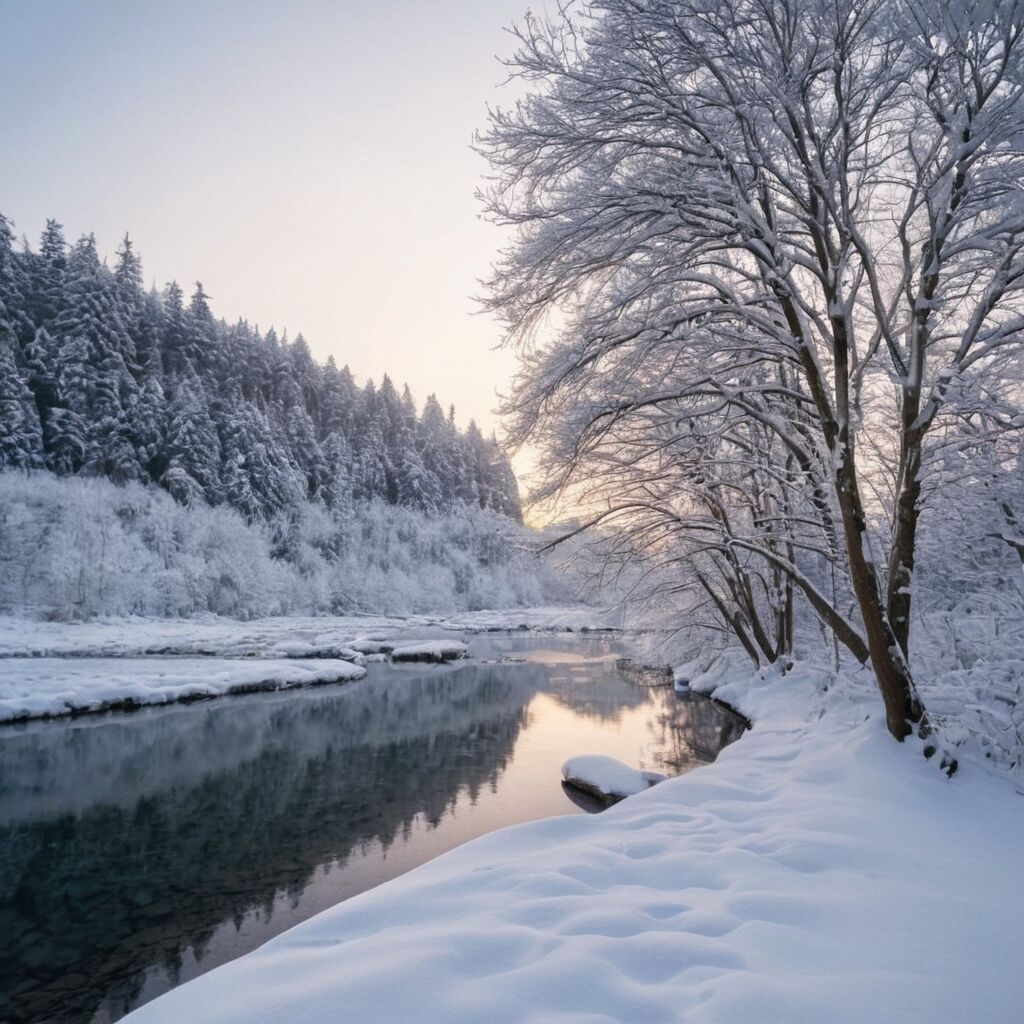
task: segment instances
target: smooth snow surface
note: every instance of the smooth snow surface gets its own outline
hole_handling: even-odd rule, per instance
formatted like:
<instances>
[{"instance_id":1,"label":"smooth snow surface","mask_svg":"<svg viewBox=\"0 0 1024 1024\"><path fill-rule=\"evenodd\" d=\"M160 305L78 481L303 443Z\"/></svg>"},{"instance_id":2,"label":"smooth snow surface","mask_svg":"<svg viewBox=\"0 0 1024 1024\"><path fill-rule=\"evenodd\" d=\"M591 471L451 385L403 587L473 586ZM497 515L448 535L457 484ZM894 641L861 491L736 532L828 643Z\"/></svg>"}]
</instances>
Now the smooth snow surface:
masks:
<instances>
[{"instance_id":1,"label":"smooth snow surface","mask_svg":"<svg viewBox=\"0 0 1024 1024\"><path fill-rule=\"evenodd\" d=\"M255 689L279 689L362 679L367 669L346 661L329 659L299 660L198 658L194 657L104 658L38 658L0 658L0 722L100 710L115 706L160 704L189 699L196 699Z\"/></svg>"},{"instance_id":2,"label":"smooth snow surface","mask_svg":"<svg viewBox=\"0 0 1024 1024\"><path fill-rule=\"evenodd\" d=\"M666 776L659 773L643 771L633 768L614 758L603 755L581 755L569 759L562 767L562 776L566 781L602 796L620 799L645 791L652 785L665 780Z\"/></svg>"},{"instance_id":3,"label":"smooth snow surface","mask_svg":"<svg viewBox=\"0 0 1024 1024\"><path fill-rule=\"evenodd\" d=\"M887 734L867 674L839 681L810 671L752 681L738 662L692 681L695 690L715 690L754 720L754 728L710 766L653 787L597 816L554 818L496 832L313 918L247 955L145 1005L127 1018L133 1024L335 1024L339 1021L486 1024L715 1022L719 1024L948 1024L1018 1022L1024 1002L1020 939L1024 908L1018 861L1024 844L1024 801L1012 785L967 762L952 781L922 757L920 743L896 744Z\"/></svg>"},{"instance_id":4,"label":"smooth snow surface","mask_svg":"<svg viewBox=\"0 0 1024 1024\"><path fill-rule=\"evenodd\" d=\"M480 632L506 630L598 630L612 625L607 612L582 606L561 606L480 611L447 615L398 617L390 616L287 616L241 621L213 616L179 619L114 618L67 624L0 615L0 656L59 655L120 656L146 654L214 654L226 656L260 656L276 645L281 645L279 651L302 650L303 656L328 655L342 648L368 653L359 641L408 642L425 639L424 632L451 631Z\"/></svg>"}]
</instances>

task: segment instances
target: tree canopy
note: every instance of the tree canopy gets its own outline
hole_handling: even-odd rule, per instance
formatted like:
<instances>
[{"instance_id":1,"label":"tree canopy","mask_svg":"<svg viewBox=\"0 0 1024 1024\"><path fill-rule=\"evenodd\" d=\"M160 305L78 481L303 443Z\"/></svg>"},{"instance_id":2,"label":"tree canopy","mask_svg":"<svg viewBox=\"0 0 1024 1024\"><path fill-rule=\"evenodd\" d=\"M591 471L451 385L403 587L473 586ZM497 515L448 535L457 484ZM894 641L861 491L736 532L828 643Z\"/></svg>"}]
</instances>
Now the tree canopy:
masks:
<instances>
[{"instance_id":1,"label":"tree canopy","mask_svg":"<svg viewBox=\"0 0 1024 1024\"><path fill-rule=\"evenodd\" d=\"M613 551L640 552L664 592L686 592L759 661L783 659L792 645L792 594L801 595L828 629L876 674L893 735L932 731L912 678L910 632L922 509L941 510L954 493L947 455L955 448L986 460L997 473L1019 471L1024 311L1024 224L1020 189L1024 167L1024 5L1008 0L597 0L565 5L550 19L529 16L515 31L519 45L509 70L526 82L525 95L508 109L496 109L478 143L494 170L482 196L491 219L514 229L514 241L496 269L487 298L522 351L521 371L507 407L515 440L540 446L548 476L537 497L570 496Z\"/></svg>"}]
</instances>

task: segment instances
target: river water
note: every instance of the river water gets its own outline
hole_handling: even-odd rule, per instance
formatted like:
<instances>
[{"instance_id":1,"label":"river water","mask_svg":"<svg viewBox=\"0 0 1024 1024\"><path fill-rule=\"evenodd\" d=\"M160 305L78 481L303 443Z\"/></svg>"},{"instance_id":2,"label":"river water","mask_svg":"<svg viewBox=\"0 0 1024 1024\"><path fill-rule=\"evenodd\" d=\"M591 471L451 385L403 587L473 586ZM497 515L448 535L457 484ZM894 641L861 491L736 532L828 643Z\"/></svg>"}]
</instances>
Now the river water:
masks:
<instances>
[{"instance_id":1,"label":"river water","mask_svg":"<svg viewBox=\"0 0 1024 1024\"><path fill-rule=\"evenodd\" d=\"M571 755L601 752L640 768L678 774L710 760L743 730L739 719L706 698L678 696L671 688L646 688L626 681L617 665L618 650L605 638L488 635L470 639L472 660L449 667L373 665L365 680L352 684L0 728L0 1020L16 1024L109 1024L148 999L237 956L341 900L381 883L471 838L515 822L594 809L561 786L560 765Z\"/></svg>"}]
</instances>

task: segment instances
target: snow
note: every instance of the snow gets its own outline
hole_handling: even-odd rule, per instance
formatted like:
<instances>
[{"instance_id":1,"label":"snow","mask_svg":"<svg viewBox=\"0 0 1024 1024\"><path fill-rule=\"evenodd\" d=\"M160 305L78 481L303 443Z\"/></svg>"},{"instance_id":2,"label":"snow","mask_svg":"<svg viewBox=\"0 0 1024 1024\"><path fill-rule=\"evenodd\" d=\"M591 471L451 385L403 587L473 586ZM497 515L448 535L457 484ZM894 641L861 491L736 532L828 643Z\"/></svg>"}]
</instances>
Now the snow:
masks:
<instances>
[{"instance_id":1,"label":"snow","mask_svg":"<svg viewBox=\"0 0 1024 1024\"><path fill-rule=\"evenodd\" d=\"M393 649L393 645L386 642L373 639L359 639L352 642L351 649L364 656L375 656L389 653Z\"/></svg>"},{"instance_id":2,"label":"snow","mask_svg":"<svg viewBox=\"0 0 1024 1024\"><path fill-rule=\"evenodd\" d=\"M279 617L245 622L211 616L189 619L120 618L69 624L0 616L0 722L222 695L252 689L274 689L361 678L366 664L391 660L441 663L461 659L469 650L461 639L437 637L438 631L466 634L499 630L599 628L604 614L591 609L547 607L438 616Z\"/></svg>"},{"instance_id":3,"label":"snow","mask_svg":"<svg viewBox=\"0 0 1024 1024\"><path fill-rule=\"evenodd\" d=\"M966 760L952 781L922 757L919 742L895 743L888 735L866 672L837 680L825 670L753 677L740 661L725 659L691 685L729 700L755 721L753 730L724 750L716 763L655 786L598 815L553 818L492 833L284 933L259 949L142 1007L126 1018L132 1024L287 1024L345 1020L509 1024L696 1021L726 1024L869 1024L960 1024L969 1020L1017 1021L1024 998L1020 945L1024 890L1019 881L1019 850L1024 847L1024 803L1014 786Z\"/></svg>"},{"instance_id":4,"label":"snow","mask_svg":"<svg viewBox=\"0 0 1024 1024\"><path fill-rule=\"evenodd\" d=\"M663 780L667 777L659 773L635 769L612 757L601 755L581 755L569 759L562 767L563 778L568 782L603 798L621 799L644 791Z\"/></svg>"},{"instance_id":5,"label":"snow","mask_svg":"<svg viewBox=\"0 0 1024 1024\"><path fill-rule=\"evenodd\" d=\"M439 640L433 640L424 642L396 647L391 651L391 659L396 662L440 662L457 660L464 657L468 651L466 645L460 642Z\"/></svg>"},{"instance_id":6,"label":"snow","mask_svg":"<svg viewBox=\"0 0 1024 1024\"><path fill-rule=\"evenodd\" d=\"M364 677L367 669L346 661L330 659L305 660L291 659L233 659L201 657L97 658L5 658L0 661L0 722L102 710L107 708L148 705L220 696L232 693L351 681Z\"/></svg>"},{"instance_id":7,"label":"snow","mask_svg":"<svg viewBox=\"0 0 1024 1024\"><path fill-rule=\"evenodd\" d=\"M403 617L381 615L313 616L278 616L245 621L209 615L186 618L115 617L76 623L47 622L18 616L0 616L0 656L135 656L143 654L209 654L243 657L267 655L281 658L286 651L297 651L302 657L331 656L344 649L353 657L358 653L373 653L366 644L387 647L414 640L433 639L438 631L468 633L508 630L593 631L611 627L608 613L584 606L552 607L502 609L444 615L418 615Z\"/></svg>"}]
</instances>

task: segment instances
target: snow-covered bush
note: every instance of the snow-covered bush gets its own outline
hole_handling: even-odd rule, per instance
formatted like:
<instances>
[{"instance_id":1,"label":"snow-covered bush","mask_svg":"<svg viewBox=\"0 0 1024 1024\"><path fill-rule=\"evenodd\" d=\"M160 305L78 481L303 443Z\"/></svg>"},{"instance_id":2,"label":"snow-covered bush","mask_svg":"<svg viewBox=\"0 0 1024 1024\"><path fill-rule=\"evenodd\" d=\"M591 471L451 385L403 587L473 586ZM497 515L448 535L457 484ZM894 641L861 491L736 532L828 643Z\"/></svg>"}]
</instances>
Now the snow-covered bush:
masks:
<instances>
[{"instance_id":1,"label":"snow-covered bush","mask_svg":"<svg viewBox=\"0 0 1024 1024\"><path fill-rule=\"evenodd\" d=\"M276 614L366 611L397 614L539 604L566 596L565 584L535 555L529 532L504 516L469 505L436 516L379 502L358 503L341 514L310 502L269 523L251 522L227 507L181 506L164 492L136 484L119 486L102 479L58 478L47 473L0 473L0 611L70 620L112 615L185 616L206 612L245 619Z\"/></svg>"}]
</instances>

